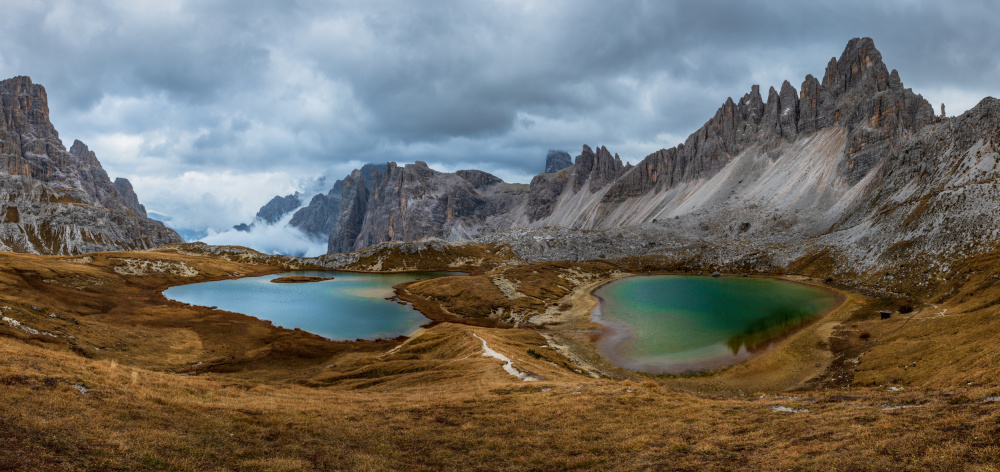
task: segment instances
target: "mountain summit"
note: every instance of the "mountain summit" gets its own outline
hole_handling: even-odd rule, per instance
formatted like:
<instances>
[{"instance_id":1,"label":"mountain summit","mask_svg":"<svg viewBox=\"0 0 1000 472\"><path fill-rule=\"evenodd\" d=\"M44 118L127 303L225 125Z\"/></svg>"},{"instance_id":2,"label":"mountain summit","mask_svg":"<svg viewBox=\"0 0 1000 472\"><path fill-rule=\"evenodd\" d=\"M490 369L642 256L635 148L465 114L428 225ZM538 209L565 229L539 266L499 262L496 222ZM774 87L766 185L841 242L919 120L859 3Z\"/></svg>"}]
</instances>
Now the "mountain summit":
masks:
<instances>
[{"instance_id":1,"label":"mountain summit","mask_svg":"<svg viewBox=\"0 0 1000 472\"><path fill-rule=\"evenodd\" d=\"M788 81L767 90L766 98L756 84L740 99L726 99L714 115L679 146L654 152L632 167L604 147L585 146L570 166L563 156L547 156L547 172L537 175L528 186L509 184L480 171L438 172L421 163L401 167L393 163L356 170L329 193L298 210L291 223L318 238L328 238L330 252L354 251L389 240L409 241L431 236L454 240L475 238L508 242L542 259L567 259L661 252L660 242L715 246L717 261L734 260L761 252L780 266L811 252L837 253L845 268L871 266L878 258L933 257L982 238L983 227L1000 227L1000 214L990 186L996 181L998 101L989 98L962 116L950 119L936 116L927 100L904 86L897 71L888 69L870 37L851 39L839 57L831 58L821 80L808 74L797 89ZM568 243L566 230L597 230L577 234L586 241ZM635 241L619 240L637 230Z\"/></svg>"},{"instance_id":2,"label":"mountain summit","mask_svg":"<svg viewBox=\"0 0 1000 472\"><path fill-rule=\"evenodd\" d=\"M0 209L0 250L47 254L73 254L96 251L145 249L182 240L174 231L149 218L127 179L119 178L112 182L95 155L84 143L75 140L68 152L50 121L46 90L26 76L0 81L0 197L3 205Z\"/></svg>"}]
</instances>

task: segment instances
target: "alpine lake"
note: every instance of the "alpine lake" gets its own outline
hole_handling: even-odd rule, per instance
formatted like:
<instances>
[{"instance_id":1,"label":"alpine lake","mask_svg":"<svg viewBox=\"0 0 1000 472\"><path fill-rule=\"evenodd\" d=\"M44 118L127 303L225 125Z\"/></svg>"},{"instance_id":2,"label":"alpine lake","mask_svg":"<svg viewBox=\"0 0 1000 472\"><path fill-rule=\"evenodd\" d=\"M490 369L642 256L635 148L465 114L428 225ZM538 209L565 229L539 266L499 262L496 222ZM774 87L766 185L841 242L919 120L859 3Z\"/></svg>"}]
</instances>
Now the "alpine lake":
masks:
<instances>
[{"instance_id":1,"label":"alpine lake","mask_svg":"<svg viewBox=\"0 0 1000 472\"><path fill-rule=\"evenodd\" d=\"M170 287L162 293L169 299L200 306L213 306L223 310L250 315L288 329L296 328L334 340L385 339L410 335L431 320L407 303L392 300L395 294L393 287L400 284L423 279L466 274L457 272L431 272L380 274L327 271L299 271L262 276L200 283ZM289 276L333 277L332 280L303 283L271 283L273 279Z\"/></svg>"},{"instance_id":2,"label":"alpine lake","mask_svg":"<svg viewBox=\"0 0 1000 472\"><path fill-rule=\"evenodd\" d=\"M605 327L597 342L597 350L609 362L622 368L649 373L687 373L721 368L744 361L762 352L816 316L834 307L837 302L837 293L820 288L776 279L655 275L629 277L611 282L593 292L600 302L592 313L592 319ZM394 286L416 280L466 274L458 272L426 272L383 274L330 271L299 271L271 275L200 283L170 287L162 293L168 299L250 315L288 329L296 328L334 340L376 339L410 335L431 320L407 303L394 300ZM273 278L288 277L324 277L333 279L306 283L272 283Z\"/></svg>"},{"instance_id":3,"label":"alpine lake","mask_svg":"<svg viewBox=\"0 0 1000 472\"><path fill-rule=\"evenodd\" d=\"M597 351L612 364L631 370L656 374L681 374L722 368L747 360L764 351L818 315L832 309L838 303L838 294L822 288L780 280L760 278L716 278L689 276L660 275L656 276L635 276L617 280L602 286L593 293L600 303L592 312L592 318L605 327L597 342Z\"/></svg>"}]
</instances>

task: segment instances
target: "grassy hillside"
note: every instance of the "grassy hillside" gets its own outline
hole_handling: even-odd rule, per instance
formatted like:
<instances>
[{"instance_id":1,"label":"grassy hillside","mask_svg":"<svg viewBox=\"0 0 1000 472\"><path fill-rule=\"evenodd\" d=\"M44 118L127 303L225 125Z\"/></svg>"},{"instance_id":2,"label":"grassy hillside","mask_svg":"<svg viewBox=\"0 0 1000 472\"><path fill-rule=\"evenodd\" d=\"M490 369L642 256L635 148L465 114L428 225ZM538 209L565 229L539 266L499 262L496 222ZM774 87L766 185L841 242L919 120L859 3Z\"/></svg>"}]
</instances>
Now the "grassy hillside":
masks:
<instances>
[{"instance_id":1,"label":"grassy hillside","mask_svg":"<svg viewBox=\"0 0 1000 472\"><path fill-rule=\"evenodd\" d=\"M867 286L833 282L846 297L841 307L786 339L780 346L747 363L709 375L653 376L617 370L559 344L588 343L588 290L605 280L641 270L680 270L644 261L508 264L474 277L436 279L409 285L406 292L460 321L435 324L410 338L373 342L333 342L299 331L284 330L247 316L167 301L159 292L170 285L285 270L271 265L168 250L138 253L99 253L76 258L0 254L3 315L19 324L0 321L0 470L149 470L618 469L743 470L832 469L995 470L1000 450L1000 366L993 358L1000 326L997 252L965 260L962 273L932 289L888 296ZM484 355L483 344L512 360L515 368L542 379L526 383L502 370L502 361ZM914 312L879 321L876 310L912 303ZM802 281L823 281L819 261L801 263ZM407 256L395 254L393 263L408 267ZM574 326L586 328L575 338L564 332ZM498 317L489 307L507 308Z\"/></svg>"}]
</instances>

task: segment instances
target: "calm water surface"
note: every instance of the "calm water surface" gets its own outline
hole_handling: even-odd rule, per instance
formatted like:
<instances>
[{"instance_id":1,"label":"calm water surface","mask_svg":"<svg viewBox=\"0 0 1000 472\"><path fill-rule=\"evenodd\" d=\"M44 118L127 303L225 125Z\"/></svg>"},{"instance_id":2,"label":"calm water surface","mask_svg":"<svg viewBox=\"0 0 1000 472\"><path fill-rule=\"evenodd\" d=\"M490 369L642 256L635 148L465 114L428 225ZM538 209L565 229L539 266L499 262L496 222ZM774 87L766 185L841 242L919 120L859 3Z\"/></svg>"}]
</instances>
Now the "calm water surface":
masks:
<instances>
[{"instance_id":1,"label":"calm water surface","mask_svg":"<svg viewBox=\"0 0 1000 472\"><path fill-rule=\"evenodd\" d=\"M608 328L598 341L598 349L603 356L616 365L634 370L652 373L673 373L720 368L745 360L766 349L776 341L816 315L833 307L838 299L835 293L818 288L779 280L751 278L718 278L679 276L636 276L612 282L593 292L602 301L593 313L594 319Z\"/></svg>"},{"instance_id":2,"label":"calm water surface","mask_svg":"<svg viewBox=\"0 0 1000 472\"><path fill-rule=\"evenodd\" d=\"M223 310L241 313L270 321L275 325L291 329L297 328L335 340L388 338L411 334L430 320L409 305L404 305L385 299L394 296L393 286L420 279L465 274L452 272L435 272L392 274L369 274L329 271L300 271L263 276L201 283L170 287L162 293L169 299L201 306L215 306ZM306 283L271 283L271 279L290 275L334 277L334 280Z\"/></svg>"}]
</instances>

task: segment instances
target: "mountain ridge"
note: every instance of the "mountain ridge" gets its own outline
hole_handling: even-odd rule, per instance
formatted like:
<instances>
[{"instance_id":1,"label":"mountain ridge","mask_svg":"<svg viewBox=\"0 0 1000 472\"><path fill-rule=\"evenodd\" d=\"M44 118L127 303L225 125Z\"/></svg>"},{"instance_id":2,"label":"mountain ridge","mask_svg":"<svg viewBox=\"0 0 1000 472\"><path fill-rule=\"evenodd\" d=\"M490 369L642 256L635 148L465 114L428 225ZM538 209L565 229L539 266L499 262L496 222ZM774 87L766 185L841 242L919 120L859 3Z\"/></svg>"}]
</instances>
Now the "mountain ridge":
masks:
<instances>
[{"instance_id":1,"label":"mountain ridge","mask_svg":"<svg viewBox=\"0 0 1000 472\"><path fill-rule=\"evenodd\" d=\"M542 234L549 228L604 231L624 227L650 227L660 238L669 237L733 247L748 244L779 251L786 262L808 250L852 251L851 241L837 239L837 234L860 225L881 226L879 212L888 211L885 192L883 186L900 174L917 175L921 162L899 158L911 143L935 139L945 142L961 132L945 127L957 119L935 116L931 104L903 84L897 71L888 69L870 37L850 39L840 56L829 60L821 81L809 73L798 91L786 79L778 90L770 86L765 101L757 84L739 100L727 99L707 122L677 146L651 153L635 165L625 164L605 147L583 146L573 165L535 176L526 188L491 179L485 186L468 188L459 174L435 172L423 163L401 166L389 162L377 178L360 181L353 173L343 191L343 205L336 222L324 211L330 252L351 252L389 240L410 241L430 236L451 240L480 238L518 240L520 234ZM981 134L967 137L958 147L967 150L977 141L983 141L981 148L995 153L996 141ZM896 245L905 236L892 228L883 230L888 242L877 247ZM304 212L293 226L301 227L310 224Z\"/></svg>"},{"instance_id":2,"label":"mountain ridge","mask_svg":"<svg viewBox=\"0 0 1000 472\"><path fill-rule=\"evenodd\" d=\"M3 203L3 218L0 222L0 250L47 254L75 254L95 251L148 249L162 244L183 241L174 231L149 218L127 179L119 178L112 182L94 153L85 144L77 139L67 151L49 118L48 99L44 87L33 83L29 77L21 76L0 81L0 199Z\"/></svg>"}]
</instances>

